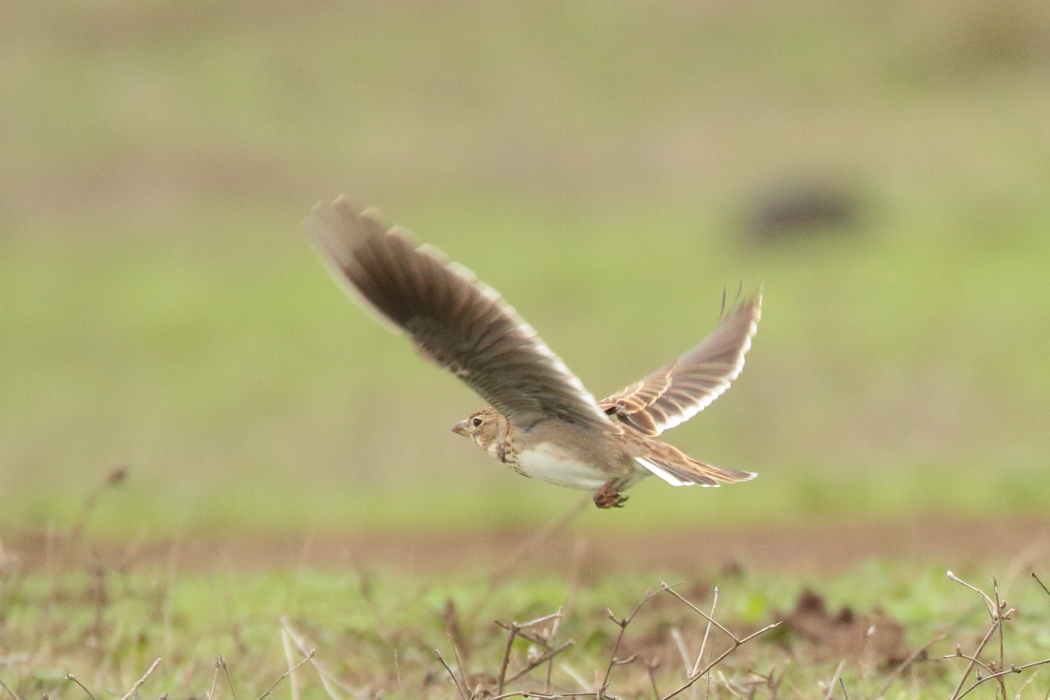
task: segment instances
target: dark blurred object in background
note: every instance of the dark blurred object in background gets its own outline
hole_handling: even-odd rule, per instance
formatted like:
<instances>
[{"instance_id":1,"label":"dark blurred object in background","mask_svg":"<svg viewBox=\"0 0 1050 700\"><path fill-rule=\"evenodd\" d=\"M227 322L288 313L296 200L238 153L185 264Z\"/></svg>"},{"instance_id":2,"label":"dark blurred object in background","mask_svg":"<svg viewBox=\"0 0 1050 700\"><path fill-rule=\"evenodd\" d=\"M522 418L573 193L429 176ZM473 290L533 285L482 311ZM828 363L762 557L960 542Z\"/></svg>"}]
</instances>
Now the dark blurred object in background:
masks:
<instances>
[{"instance_id":1,"label":"dark blurred object in background","mask_svg":"<svg viewBox=\"0 0 1050 700\"><path fill-rule=\"evenodd\" d=\"M861 198L847 187L825 181L796 179L782 182L753 197L745 208L743 230L749 240L761 244L779 244L826 234L855 234L863 214Z\"/></svg>"}]
</instances>

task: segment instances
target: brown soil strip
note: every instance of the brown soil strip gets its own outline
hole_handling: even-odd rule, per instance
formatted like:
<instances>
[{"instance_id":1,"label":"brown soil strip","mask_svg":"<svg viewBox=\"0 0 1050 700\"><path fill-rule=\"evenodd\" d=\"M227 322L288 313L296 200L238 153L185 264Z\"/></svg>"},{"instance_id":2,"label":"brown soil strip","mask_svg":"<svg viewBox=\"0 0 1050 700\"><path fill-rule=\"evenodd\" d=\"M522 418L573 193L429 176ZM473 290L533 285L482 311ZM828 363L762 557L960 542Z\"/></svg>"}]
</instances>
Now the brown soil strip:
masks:
<instances>
[{"instance_id":1,"label":"brown soil strip","mask_svg":"<svg viewBox=\"0 0 1050 700\"><path fill-rule=\"evenodd\" d=\"M833 573L870 559L917 561L957 568L990 560L1023 565L1050 564L1050 519L1043 521L1010 522L936 520L900 523L829 523L727 530L694 529L612 536L561 532L537 543L533 534L520 532L356 534L312 536L235 536L133 544L89 542L88 551L108 564L155 563L182 569L223 568L255 570L305 567L327 569L389 567L414 571L450 572L464 567L515 568L520 565L551 570L691 571L730 567ZM62 562L69 551L78 551L82 563L84 547L71 548L67 543L26 533L0 537L0 552L31 565Z\"/></svg>"}]
</instances>

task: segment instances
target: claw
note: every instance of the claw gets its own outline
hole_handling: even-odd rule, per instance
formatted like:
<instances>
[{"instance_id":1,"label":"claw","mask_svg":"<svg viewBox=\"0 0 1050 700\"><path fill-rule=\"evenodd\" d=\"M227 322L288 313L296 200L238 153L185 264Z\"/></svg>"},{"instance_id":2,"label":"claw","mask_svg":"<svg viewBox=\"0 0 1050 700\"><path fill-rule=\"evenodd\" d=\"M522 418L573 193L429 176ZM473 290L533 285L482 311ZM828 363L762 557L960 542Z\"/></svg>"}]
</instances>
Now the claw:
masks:
<instances>
[{"instance_id":1,"label":"claw","mask_svg":"<svg viewBox=\"0 0 1050 700\"><path fill-rule=\"evenodd\" d=\"M624 503L628 500L628 497L621 495L618 491L616 481L610 481L605 484L594 494L593 499L596 506L601 509L617 508L622 507Z\"/></svg>"}]
</instances>

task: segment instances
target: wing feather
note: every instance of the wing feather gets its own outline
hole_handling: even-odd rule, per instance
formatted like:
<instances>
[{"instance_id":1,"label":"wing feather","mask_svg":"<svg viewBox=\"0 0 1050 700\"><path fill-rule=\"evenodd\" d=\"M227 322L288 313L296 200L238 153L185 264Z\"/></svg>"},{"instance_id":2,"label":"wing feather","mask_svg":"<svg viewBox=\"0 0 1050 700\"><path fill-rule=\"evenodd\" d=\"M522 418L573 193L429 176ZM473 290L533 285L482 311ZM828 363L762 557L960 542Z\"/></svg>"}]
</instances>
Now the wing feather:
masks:
<instances>
[{"instance_id":1,"label":"wing feather","mask_svg":"<svg viewBox=\"0 0 1050 700\"><path fill-rule=\"evenodd\" d=\"M722 318L713 332L698 345L675 361L600 402L602 409L646 435L655 436L693 417L720 396L740 374L760 317L762 297L759 293L741 303L736 310Z\"/></svg>"},{"instance_id":2,"label":"wing feather","mask_svg":"<svg viewBox=\"0 0 1050 700\"><path fill-rule=\"evenodd\" d=\"M350 292L411 339L421 352L459 377L515 425L526 426L551 417L583 425L609 427L609 419L580 381L496 291L477 280L476 276L460 264L449 263L441 252L430 246L415 246L404 229L385 230L377 210L358 211L344 196L334 202L317 204L305 222L323 256L331 263L337 278Z\"/></svg>"}]
</instances>

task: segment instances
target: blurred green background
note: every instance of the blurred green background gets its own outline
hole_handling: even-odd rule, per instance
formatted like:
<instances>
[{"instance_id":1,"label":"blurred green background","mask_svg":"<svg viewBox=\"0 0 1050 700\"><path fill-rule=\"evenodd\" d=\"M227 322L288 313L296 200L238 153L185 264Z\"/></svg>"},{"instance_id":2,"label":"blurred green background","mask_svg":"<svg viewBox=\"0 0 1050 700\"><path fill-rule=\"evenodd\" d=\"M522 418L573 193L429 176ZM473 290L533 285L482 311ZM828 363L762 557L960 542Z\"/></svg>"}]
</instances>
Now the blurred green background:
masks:
<instances>
[{"instance_id":1,"label":"blurred green background","mask_svg":"<svg viewBox=\"0 0 1050 700\"><path fill-rule=\"evenodd\" d=\"M771 524L807 519L1040 515L1050 500L1050 89L1050 5L1040 0L901 3L887 0L783 2L330 2L110 0L88 3L19 0L0 10L0 527L67 523L109 468L127 465L129 481L96 515L96 528L129 536L229 530L286 532L402 528L533 527L574 504L583 494L521 479L448 430L482 402L348 302L331 282L301 234L300 222L314 202L347 192L468 266L507 297L596 394L608 394L693 346L714 326L723 287L765 290L764 318L745 372L728 395L666 439L701 459L762 473L756 482L716 490L670 489L653 479L637 487L626 510L583 516L596 528Z\"/></svg>"}]
</instances>

